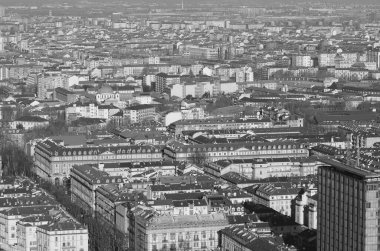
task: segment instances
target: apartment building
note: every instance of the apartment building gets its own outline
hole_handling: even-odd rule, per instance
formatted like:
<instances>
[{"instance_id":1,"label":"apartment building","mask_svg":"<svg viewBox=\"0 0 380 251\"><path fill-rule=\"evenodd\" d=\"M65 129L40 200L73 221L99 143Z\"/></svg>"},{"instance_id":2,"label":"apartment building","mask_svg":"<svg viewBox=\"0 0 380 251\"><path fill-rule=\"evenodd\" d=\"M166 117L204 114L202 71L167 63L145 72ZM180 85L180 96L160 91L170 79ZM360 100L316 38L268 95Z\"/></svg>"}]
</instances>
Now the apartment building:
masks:
<instances>
[{"instance_id":1,"label":"apartment building","mask_svg":"<svg viewBox=\"0 0 380 251\"><path fill-rule=\"evenodd\" d=\"M219 52L217 48L200 47L191 45L193 46L186 46L184 55L188 55L193 58L203 59L216 60L219 58Z\"/></svg>"},{"instance_id":2,"label":"apartment building","mask_svg":"<svg viewBox=\"0 0 380 251\"><path fill-rule=\"evenodd\" d=\"M210 162L226 159L241 159L264 158L273 158L296 157L308 157L309 152L305 145L301 143L295 143L291 141L275 142L238 142L217 144L211 143L194 145L190 145L175 141L167 144L163 151L164 155L164 158L180 161Z\"/></svg>"},{"instance_id":3,"label":"apartment building","mask_svg":"<svg viewBox=\"0 0 380 251\"><path fill-rule=\"evenodd\" d=\"M263 179L271 177L286 177L305 176L317 174L319 163L315 160L307 158L257 158L253 159L235 159L221 160L214 162L207 162L204 167L205 172L214 176L219 177L227 173L232 172L238 173L250 179Z\"/></svg>"},{"instance_id":4,"label":"apartment building","mask_svg":"<svg viewBox=\"0 0 380 251\"><path fill-rule=\"evenodd\" d=\"M213 250L218 247L218 243L217 232L222 229L228 226L228 221L225 215L221 213L202 215L183 215L177 216L165 215L161 215L151 211L145 210L134 210L134 223L131 227L130 239L131 247L135 250L157 251L158 250L179 250L183 249L200 251L201 250Z\"/></svg>"},{"instance_id":5,"label":"apartment building","mask_svg":"<svg viewBox=\"0 0 380 251\"><path fill-rule=\"evenodd\" d=\"M148 120L155 120L156 113L155 112L155 106L145 104L147 105L140 105L128 107L125 110L125 116L129 119L131 123L139 123Z\"/></svg>"},{"instance_id":6,"label":"apartment building","mask_svg":"<svg viewBox=\"0 0 380 251\"><path fill-rule=\"evenodd\" d=\"M271 184L264 184L259 186L253 194L253 202L269 207L284 215L291 216L292 208L292 201L299 193L301 189L299 188L284 188L276 187Z\"/></svg>"},{"instance_id":7,"label":"apartment building","mask_svg":"<svg viewBox=\"0 0 380 251\"><path fill-rule=\"evenodd\" d=\"M107 184L101 186L96 189L95 194L95 213L98 218L112 225L116 224L117 210L118 205L125 203L139 203L137 202L143 203L146 197L141 193L135 192L131 186L126 185L124 187L112 184Z\"/></svg>"},{"instance_id":8,"label":"apartment building","mask_svg":"<svg viewBox=\"0 0 380 251\"><path fill-rule=\"evenodd\" d=\"M294 200L294 215L292 214L294 217L295 221L296 222L302 225L304 225L311 229L317 229L317 216L318 200L318 196L317 189L313 190L308 190L303 193L300 193Z\"/></svg>"},{"instance_id":9,"label":"apartment building","mask_svg":"<svg viewBox=\"0 0 380 251\"><path fill-rule=\"evenodd\" d=\"M181 83L180 82L180 76L178 75L170 75L161 72L156 75L155 91L161 93L163 93L168 86L170 86Z\"/></svg>"},{"instance_id":10,"label":"apartment building","mask_svg":"<svg viewBox=\"0 0 380 251\"><path fill-rule=\"evenodd\" d=\"M236 250L243 251L260 250L283 251L294 251L297 249L288 246L284 243L282 238L277 236L270 236L266 234L261 233L260 229L257 228L256 224L250 224L246 226L232 225L219 231L218 233L220 242L219 250L224 251Z\"/></svg>"},{"instance_id":11,"label":"apartment building","mask_svg":"<svg viewBox=\"0 0 380 251\"><path fill-rule=\"evenodd\" d=\"M70 182L71 200L82 207L84 209L90 212L95 212L95 190L99 187L106 184L112 184L119 185L123 184L123 180L121 176L111 176L106 172L101 170L94 166L88 165L82 165L78 166L73 166L70 172Z\"/></svg>"},{"instance_id":12,"label":"apartment building","mask_svg":"<svg viewBox=\"0 0 380 251\"><path fill-rule=\"evenodd\" d=\"M11 129L19 129L30 130L36 128L41 128L46 127L49 125L49 121L43 118L36 116L23 116L9 123Z\"/></svg>"},{"instance_id":13,"label":"apartment building","mask_svg":"<svg viewBox=\"0 0 380 251\"><path fill-rule=\"evenodd\" d=\"M114 146L96 145L77 145L65 146L49 139L37 143L34 151L35 171L37 175L44 179L54 183L60 184L69 177L71 168L75 165L107 163L124 162L137 162L160 161L162 160L162 153L160 148L155 146L147 146L125 145Z\"/></svg>"},{"instance_id":14,"label":"apartment building","mask_svg":"<svg viewBox=\"0 0 380 251\"><path fill-rule=\"evenodd\" d=\"M112 116L119 112L121 110L117 107L112 105L100 105L96 103L83 103L78 101L69 105L69 106L65 108L65 118L68 123L75 120L80 117L93 118L97 118L104 119L108 120Z\"/></svg>"},{"instance_id":15,"label":"apartment building","mask_svg":"<svg viewBox=\"0 0 380 251\"><path fill-rule=\"evenodd\" d=\"M17 229L17 222L27 217L34 216L42 216L46 214L53 209L58 209L58 207L52 205L36 206L28 205L30 206L18 207L12 207L12 208L0 211L0 242L9 245L16 245L18 236Z\"/></svg>"},{"instance_id":16,"label":"apartment building","mask_svg":"<svg viewBox=\"0 0 380 251\"><path fill-rule=\"evenodd\" d=\"M54 93L54 100L58 100L62 101L66 103L73 103L77 101L78 97L78 95L73 92L61 87L57 87L59 88L55 88Z\"/></svg>"},{"instance_id":17,"label":"apartment building","mask_svg":"<svg viewBox=\"0 0 380 251\"><path fill-rule=\"evenodd\" d=\"M61 73L56 73L54 74L45 74L38 77L37 90L37 95L39 99L52 99L54 94L54 90L59 87L67 89L69 88L69 86L65 84L64 77Z\"/></svg>"},{"instance_id":18,"label":"apartment building","mask_svg":"<svg viewBox=\"0 0 380 251\"><path fill-rule=\"evenodd\" d=\"M62 251L89 251L88 242L88 230L87 228L71 219L66 219L68 220L62 221L54 222L47 225L42 225L37 227L37 251L53 250Z\"/></svg>"},{"instance_id":19,"label":"apartment building","mask_svg":"<svg viewBox=\"0 0 380 251\"><path fill-rule=\"evenodd\" d=\"M313 61L310 55L292 55L291 62L293 67L312 67L313 65Z\"/></svg>"},{"instance_id":20,"label":"apartment building","mask_svg":"<svg viewBox=\"0 0 380 251\"><path fill-rule=\"evenodd\" d=\"M191 131L212 130L223 130L244 129L265 128L269 128L273 126L273 123L268 119L260 119L262 120L254 119L237 119L230 117L221 118L207 119L199 119L178 121L173 123L169 126L169 131L177 135L181 134L184 131Z\"/></svg>"},{"instance_id":21,"label":"apartment building","mask_svg":"<svg viewBox=\"0 0 380 251\"><path fill-rule=\"evenodd\" d=\"M318 63L319 67L330 67L335 66L335 60L336 54L334 53L320 53L318 56Z\"/></svg>"},{"instance_id":22,"label":"apartment building","mask_svg":"<svg viewBox=\"0 0 380 251\"><path fill-rule=\"evenodd\" d=\"M50 215L43 215L41 216L32 216L25 218L21 220L16 223L17 231L17 246L16 250L19 251L26 251L37 250L37 227L42 225L46 225L53 221L55 219Z\"/></svg>"}]
</instances>

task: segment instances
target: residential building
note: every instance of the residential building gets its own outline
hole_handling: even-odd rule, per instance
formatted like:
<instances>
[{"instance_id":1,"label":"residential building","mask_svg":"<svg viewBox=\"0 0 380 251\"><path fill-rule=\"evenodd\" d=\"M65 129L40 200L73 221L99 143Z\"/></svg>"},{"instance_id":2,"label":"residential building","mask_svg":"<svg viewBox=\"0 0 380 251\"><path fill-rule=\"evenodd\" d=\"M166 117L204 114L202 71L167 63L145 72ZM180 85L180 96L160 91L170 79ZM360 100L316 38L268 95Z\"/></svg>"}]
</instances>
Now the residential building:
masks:
<instances>
[{"instance_id":1,"label":"residential building","mask_svg":"<svg viewBox=\"0 0 380 251\"><path fill-rule=\"evenodd\" d=\"M243 142L223 143L217 144L211 143L192 145L185 144L177 141L173 141L164 148L163 153L165 158L178 161L189 161L198 162L216 161L226 159L241 159L264 158L273 158L296 157L306 157L310 154L303 143L295 143L290 141L274 142Z\"/></svg>"},{"instance_id":2,"label":"residential building","mask_svg":"<svg viewBox=\"0 0 380 251\"><path fill-rule=\"evenodd\" d=\"M165 90L168 86L172 86L180 83L180 76L178 75L169 75L165 73L160 73L156 75L155 91L161 93L165 91Z\"/></svg>"},{"instance_id":3,"label":"residential building","mask_svg":"<svg viewBox=\"0 0 380 251\"><path fill-rule=\"evenodd\" d=\"M138 192L131 187L127 185L123 187L116 184L107 184L101 186L96 189L95 194L95 214L99 220L102 220L107 223L112 225L116 224L117 213L117 209L118 205L125 203L134 203L136 202L143 203L146 197L141 193Z\"/></svg>"},{"instance_id":4,"label":"residential building","mask_svg":"<svg viewBox=\"0 0 380 251\"><path fill-rule=\"evenodd\" d=\"M66 103L73 103L77 101L78 97L78 95L73 92L68 90L61 87L59 87L54 90L54 100L58 100L62 101Z\"/></svg>"},{"instance_id":5,"label":"residential building","mask_svg":"<svg viewBox=\"0 0 380 251\"><path fill-rule=\"evenodd\" d=\"M73 166L70 172L70 182L71 200L75 203L80 206L87 211L91 212L95 212L95 192L96 188L106 184L116 184L120 185L124 182L121 176L111 176L106 172L101 169L104 164L99 164L100 169L94 166L88 165Z\"/></svg>"},{"instance_id":6,"label":"residential building","mask_svg":"<svg viewBox=\"0 0 380 251\"><path fill-rule=\"evenodd\" d=\"M71 168L75 165L123 162L133 162L162 161L162 155L160 147L151 146L121 145L117 146L97 145L73 145L65 146L49 139L38 142L34 150L35 170L37 175L44 179L54 183L60 184L69 177Z\"/></svg>"},{"instance_id":7,"label":"residential building","mask_svg":"<svg viewBox=\"0 0 380 251\"><path fill-rule=\"evenodd\" d=\"M11 208L0 211L0 242L9 245L13 245L17 244L17 222L27 217L34 216L42 216L49 212L49 210L55 209L59 208L57 206L47 205L38 205L40 206L28 205L30 206L20 207L16 206Z\"/></svg>"},{"instance_id":8,"label":"residential building","mask_svg":"<svg viewBox=\"0 0 380 251\"><path fill-rule=\"evenodd\" d=\"M218 247L217 234L218 231L228 226L228 222L226 216L221 213L202 215L181 215L177 216L167 215L161 215L155 212L143 210L134 210L134 221L131 227L130 240L131 247L135 250L142 250L151 251L167 249L170 250L178 249L195 250L212 250Z\"/></svg>"},{"instance_id":9,"label":"residential building","mask_svg":"<svg viewBox=\"0 0 380 251\"><path fill-rule=\"evenodd\" d=\"M96 103L83 103L78 101L69 105L65 110L65 118L68 123L77 119L78 118L82 117L91 118L97 118L109 120L112 116L119 112L121 110L117 107L112 105L100 105Z\"/></svg>"},{"instance_id":10,"label":"residential building","mask_svg":"<svg viewBox=\"0 0 380 251\"><path fill-rule=\"evenodd\" d=\"M268 251L293 251L297 250L296 248L288 247L283 241L282 237L270 236L262 236L256 227L254 223L247 226L242 226L232 225L219 231L220 249L222 251L228 251L232 250L247 251L257 250Z\"/></svg>"},{"instance_id":11,"label":"residential building","mask_svg":"<svg viewBox=\"0 0 380 251\"><path fill-rule=\"evenodd\" d=\"M292 66L295 67L311 67L313 66L313 62L310 55L293 55L292 58Z\"/></svg>"},{"instance_id":12,"label":"residential building","mask_svg":"<svg viewBox=\"0 0 380 251\"><path fill-rule=\"evenodd\" d=\"M311 229L317 229L317 216L318 194L316 190L317 189L310 190L309 188L308 190L302 193L302 191L294 200L294 215L292 211L292 217L294 217L295 221L296 222L302 225L304 225Z\"/></svg>"},{"instance_id":13,"label":"residential building","mask_svg":"<svg viewBox=\"0 0 380 251\"><path fill-rule=\"evenodd\" d=\"M277 187L271 184L263 184L258 187L253 194L253 202L264 205L271 208L284 215L291 216L292 201L299 193L301 189L299 188L287 188Z\"/></svg>"},{"instance_id":14,"label":"residential building","mask_svg":"<svg viewBox=\"0 0 380 251\"><path fill-rule=\"evenodd\" d=\"M221 160L214 162L207 162L204 167L205 172L214 176L219 177L227 173L232 172L238 173L250 179L263 179L271 177L289 177L302 176L315 175L320 164L315 160L308 158L257 158L253 159L235 159Z\"/></svg>"},{"instance_id":15,"label":"residential building","mask_svg":"<svg viewBox=\"0 0 380 251\"><path fill-rule=\"evenodd\" d=\"M49 125L49 121L43 118L36 116L23 116L11 122L10 123L10 128L14 129L18 129L31 130L31 129L47 127Z\"/></svg>"},{"instance_id":16,"label":"residential building","mask_svg":"<svg viewBox=\"0 0 380 251\"><path fill-rule=\"evenodd\" d=\"M75 251L89 251L88 237L88 229L82 225L71 219L66 219L68 220L62 221L54 222L47 225L42 225L37 227L37 251L52 250L64 251L68 250Z\"/></svg>"},{"instance_id":17,"label":"residential building","mask_svg":"<svg viewBox=\"0 0 380 251\"><path fill-rule=\"evenodd\" d=\"M151 105L137 105L135 106L127 107L125 110L125 116L129 119L131 123L138 123L149 120L155 120L156 113L155 112L155 106Z\"/></svg>"},{"instance_id":18,"label":"residential building","mask_svg":"<svg viewBox=\"0 0 380 251\"><path fill-rule=\"evenodd\" d=\"M32 216L22 219L16 223L17 227L17 241L16 250L19 251L25 251L36 250L38 249L37 244L37 227L42 225L46 225L53 221L55 219L50 215L44 215L40 216Z\"/></svg>"},{"instance_id":19,"label":"residential building","mask_svg":"<svg viewBox=\"0 0 380 251\"><path fill-rule=\"evenodd\" d=\"M63 75L59 73L55 74L47 74L39 76L37 86L38 92L37 90L37 95L39 99L51 99L53 98L54 90L59 87L67 89L68 87L65 83Z\"/></svg>"}]
</instances>

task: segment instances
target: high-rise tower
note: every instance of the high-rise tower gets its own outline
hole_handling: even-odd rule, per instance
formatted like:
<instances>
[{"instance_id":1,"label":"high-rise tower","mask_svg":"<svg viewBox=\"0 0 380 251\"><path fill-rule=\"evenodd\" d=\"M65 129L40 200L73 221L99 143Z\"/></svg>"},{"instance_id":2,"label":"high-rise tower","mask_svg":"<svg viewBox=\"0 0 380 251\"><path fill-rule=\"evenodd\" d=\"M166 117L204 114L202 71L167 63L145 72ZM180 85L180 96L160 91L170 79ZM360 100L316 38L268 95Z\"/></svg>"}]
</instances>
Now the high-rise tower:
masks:
<instances>
[{"instance_id":1,"label":"high-rise tower","mask_svg":"<svg viewBox=\"0 0 380 251\"><path fill-rule=\"evenodd\" d=\"M380 191L380 174L366 169L361 169L333 160L328 159L323 161L325 165L320 167L318 174L319 178L318 197L318 224L317 251L376 251L380 247L379 234L379 221L380 217L379 213Z\"/></svg>"}]
</instances>

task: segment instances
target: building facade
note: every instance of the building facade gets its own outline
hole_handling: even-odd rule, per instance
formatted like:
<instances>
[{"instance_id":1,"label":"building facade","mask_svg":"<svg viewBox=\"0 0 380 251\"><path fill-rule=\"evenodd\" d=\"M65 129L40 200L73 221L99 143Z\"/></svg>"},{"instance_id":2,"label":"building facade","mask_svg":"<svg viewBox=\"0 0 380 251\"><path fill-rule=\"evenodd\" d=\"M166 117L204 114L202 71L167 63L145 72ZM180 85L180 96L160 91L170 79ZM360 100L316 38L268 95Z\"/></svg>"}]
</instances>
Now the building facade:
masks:
<instances>
[{"instance_id":1,"label":"building facade","mask_svg":"<svg viewBox=\"0 0 380 251\"><path fill-rule=\"evenodd\" d=\"M371 171L348 166L337 161L324 159L325 165L319 168L318 206L317 251L335 251L339 250L346 251L374 251L379 249L379 232L378 224L379 218L378 214L379 210L379 193L380 175Z\"/></svg>"},{"instance_id":2,"label":"building facade","mask_svg":"<svg viewBox=\"0 0 380 251\"><path fill-rule=\"evenodd\" d=\"M179 216L161 215L147 211L142 211L138 212L135 212L135 221L132 227L132 233L131 237L134 237L133 244L134 250L148 251L169 250L194 250L198 251L203 250L213 250L218 247L218 243L217 232L227 226L228 222L225 215L221 213L218 213L206 215L183 215Z\"/></svg>"},{"instance_id":3,"label":"building facade","mask_svg":"<svg viewBox=\"0 0 380 251\"><path fill-rule=\"evenodd\" d=\"M162 153L160 147L150 146L137 146L133 145L121 146L75 146L65 147L49 139L37 143L34 153L35 173L45 180L59 184L69 177L71 168L76 165L108 163L123 162L135 162L162 161Z\"/></svg>"}]
</instances>

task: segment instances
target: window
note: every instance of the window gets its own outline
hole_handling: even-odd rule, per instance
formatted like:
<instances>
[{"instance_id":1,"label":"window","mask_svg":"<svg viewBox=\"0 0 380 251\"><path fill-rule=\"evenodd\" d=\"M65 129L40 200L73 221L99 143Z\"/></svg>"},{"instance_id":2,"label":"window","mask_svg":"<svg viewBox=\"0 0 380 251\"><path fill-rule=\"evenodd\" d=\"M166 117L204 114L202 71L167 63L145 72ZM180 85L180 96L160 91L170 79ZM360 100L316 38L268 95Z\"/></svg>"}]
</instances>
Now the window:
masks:
<instances>
[{"instance_id":1,"label":"window","mask_svg":"<svg viewBox=\"0 0 380 251\"><path fill-rule=\"evenodd\" d=\"M202 241L201 246L201 248L207 248L206 242L204 241Z\"/></svg>"},{"instance_id":2,"label":"window","mask_svg":"<svg viewBox=\"0 0 380 251\"><path fill-rule=\"evenodd\" d=\"M180 242L183 241L183 237L181 233L179 233L178 238L179 243Z\"/></svg>"},{"instance_id":3,"label":"window","mask_svg":"<svg viewBox=\"0 0 380 251\"><path fill-rule=\"evenodd\" d=\"M194 235L194 239L195 241L199 240L199 237L197 232L195 232Z\"/></svg>"},{"instance_id":4,"label":"window","mask_svg":"<svg viewBox=\"0 0 380 251\"><path fill-rule=\"evenodd\" d=\"M202 231L202 238L206 238L206 231Z\"/></svg>"}]
</instances>

